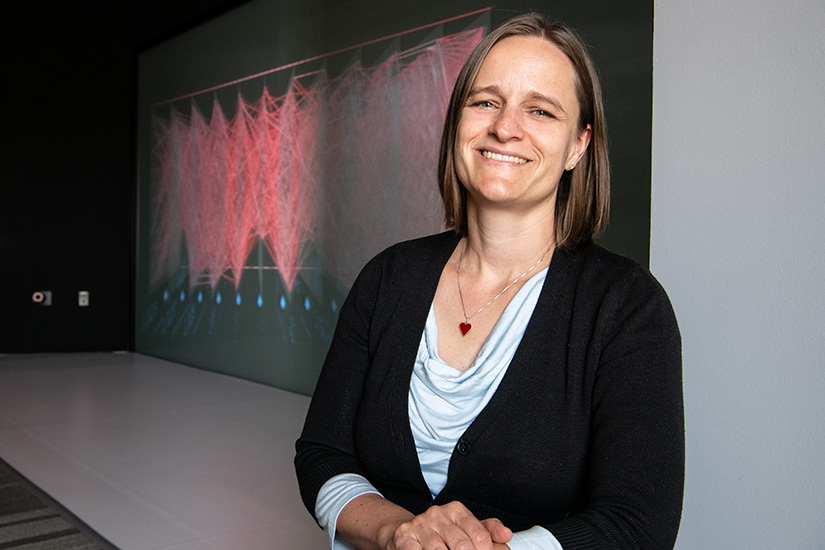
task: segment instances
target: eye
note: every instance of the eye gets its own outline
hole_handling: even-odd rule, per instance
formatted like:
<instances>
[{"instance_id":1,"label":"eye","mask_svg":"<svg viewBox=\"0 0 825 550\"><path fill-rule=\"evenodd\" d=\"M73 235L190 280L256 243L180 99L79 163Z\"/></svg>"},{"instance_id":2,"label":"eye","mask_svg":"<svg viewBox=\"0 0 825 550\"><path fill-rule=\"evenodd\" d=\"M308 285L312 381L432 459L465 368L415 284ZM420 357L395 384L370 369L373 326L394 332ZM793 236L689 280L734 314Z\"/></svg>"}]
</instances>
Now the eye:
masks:
<instances>
[{"instance_id":1,"label":"eye","mask_svg":"<svg viewBox=\"0 0 825 550\"><path fill-rule=\"evenodd\" d=\"M550 112L546 110L542 109L536 109L532 112L538 117L543 118L555 118L555 116Z\"/></svg>"},{"instance_id":2,"label":"eye","mask_svg":"<svg viewBox=\"0 0 825 550\"><path fill-rule=\"evenodd\" d=\"M489 100L477 100L471 102L470 105L472 107L477 107L483 109L490 109L495 108L495 104Z\"/></svg>"}]
</instances>

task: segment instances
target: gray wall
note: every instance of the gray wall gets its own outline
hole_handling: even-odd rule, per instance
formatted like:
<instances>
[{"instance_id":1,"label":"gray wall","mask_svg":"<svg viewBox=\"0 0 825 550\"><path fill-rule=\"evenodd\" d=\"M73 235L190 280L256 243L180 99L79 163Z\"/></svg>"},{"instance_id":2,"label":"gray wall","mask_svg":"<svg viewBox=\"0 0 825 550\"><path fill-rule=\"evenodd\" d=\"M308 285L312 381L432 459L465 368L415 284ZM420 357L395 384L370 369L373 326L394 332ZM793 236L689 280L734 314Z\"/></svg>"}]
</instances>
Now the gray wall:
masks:
<instances>
[{"instance_id":1,"label":"gray wall","mask_svg":"<svg viewBox=\"0 0 825 550\"><path fill-rule=\"evenodd\" d=\"M825 4L820 0L769 1L661 0L655 3L652 213L651 268L669 292L683 331L687 438L686 501L677 549L825 549L825 256L822 237L825 201Z\"/></svg>"}]
</instances>

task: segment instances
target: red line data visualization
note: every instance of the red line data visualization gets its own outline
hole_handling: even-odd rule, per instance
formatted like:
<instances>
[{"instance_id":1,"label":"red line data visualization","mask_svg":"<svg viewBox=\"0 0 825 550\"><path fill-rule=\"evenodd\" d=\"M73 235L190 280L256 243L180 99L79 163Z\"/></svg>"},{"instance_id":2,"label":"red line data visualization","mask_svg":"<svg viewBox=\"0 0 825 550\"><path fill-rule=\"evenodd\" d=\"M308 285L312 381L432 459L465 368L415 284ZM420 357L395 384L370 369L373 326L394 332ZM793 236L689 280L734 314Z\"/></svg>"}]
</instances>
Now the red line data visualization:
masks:
<instances>
[{"instance_id":1,"label":"red line data visualization","mask_svg":"<svg viewBox=\"0 0 825 550\"><path fill-rule=\"evenodd\" d=\"M289 77L286 91L273 91L265 83L260 97L248 102L239 91L232 101L222 104L213 90L211 101L193 97L153 108L151 187L152 191L151 278L155 286L178 277L185 269L190 287L207 284L214 290L221 279L231 281L237 289L248 270L267 267L276 269L287 292L293 292L302 269L321 269L344 286L350 285L368 256L395 241L438 231L444 219L435 178L441 129L451 89L466 57L483 36L482 27L437 38L413 49L392 51L379 63L367 68L357 60L332 77L322 68ZM253 253L257 246L269 257Z\"/></svg>"}]
</instances>

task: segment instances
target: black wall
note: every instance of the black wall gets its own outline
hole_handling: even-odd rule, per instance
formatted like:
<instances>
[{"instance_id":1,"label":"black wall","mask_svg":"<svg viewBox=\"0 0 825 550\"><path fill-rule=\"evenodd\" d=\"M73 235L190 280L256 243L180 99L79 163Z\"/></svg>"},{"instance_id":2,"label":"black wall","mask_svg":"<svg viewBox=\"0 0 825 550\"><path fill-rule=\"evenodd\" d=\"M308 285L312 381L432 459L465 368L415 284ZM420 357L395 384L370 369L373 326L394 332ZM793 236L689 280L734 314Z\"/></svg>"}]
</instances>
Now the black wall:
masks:
<instances>
[{"instance_id":1,"label":"black wall","mask_svg":"<svg viewBox=\"0 0 825 550\"><path fill-rule=\"evenodd\" d=\"M5 48L3 168L0 207L0 352L100 351L130 349L132 337L133 221L133 168L135 53L242 3L236 0L154 0L140 3L98 2L32 2L5 13L7 36L14 36L13 43ZM31 297L36 290L52 290L52 306L34 306ZM90 291L90 307L78 307L78 291Z\"/></svg>"}]
</instances>

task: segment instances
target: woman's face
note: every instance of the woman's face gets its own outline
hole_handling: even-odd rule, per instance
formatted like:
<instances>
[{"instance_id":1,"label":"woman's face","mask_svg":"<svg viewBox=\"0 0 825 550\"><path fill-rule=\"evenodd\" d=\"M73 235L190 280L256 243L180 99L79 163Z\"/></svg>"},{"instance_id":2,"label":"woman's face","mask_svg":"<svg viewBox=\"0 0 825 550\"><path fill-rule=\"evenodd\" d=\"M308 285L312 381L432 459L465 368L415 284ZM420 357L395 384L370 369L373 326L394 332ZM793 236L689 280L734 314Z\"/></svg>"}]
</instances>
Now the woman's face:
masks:
<instances>
[{"instance_id":1,"label":"woman's face","mask_svg":"<svg viewBox=\"0 0 825 550\"><path fill-rule=\"evenodd\" d=\"M457 175L468 191L468 198L478 206L513 209L536 208L553 209L559 180L563 172L580 159L590 141L590 126L580 132L578 128L579 107L576 92L574 68L568 58L553 44L541 38L529 36L516 36L503 39L492 48L481 66L467 102L462 111L458 128L455 154Z\"/></svg>"}]
</instances>

